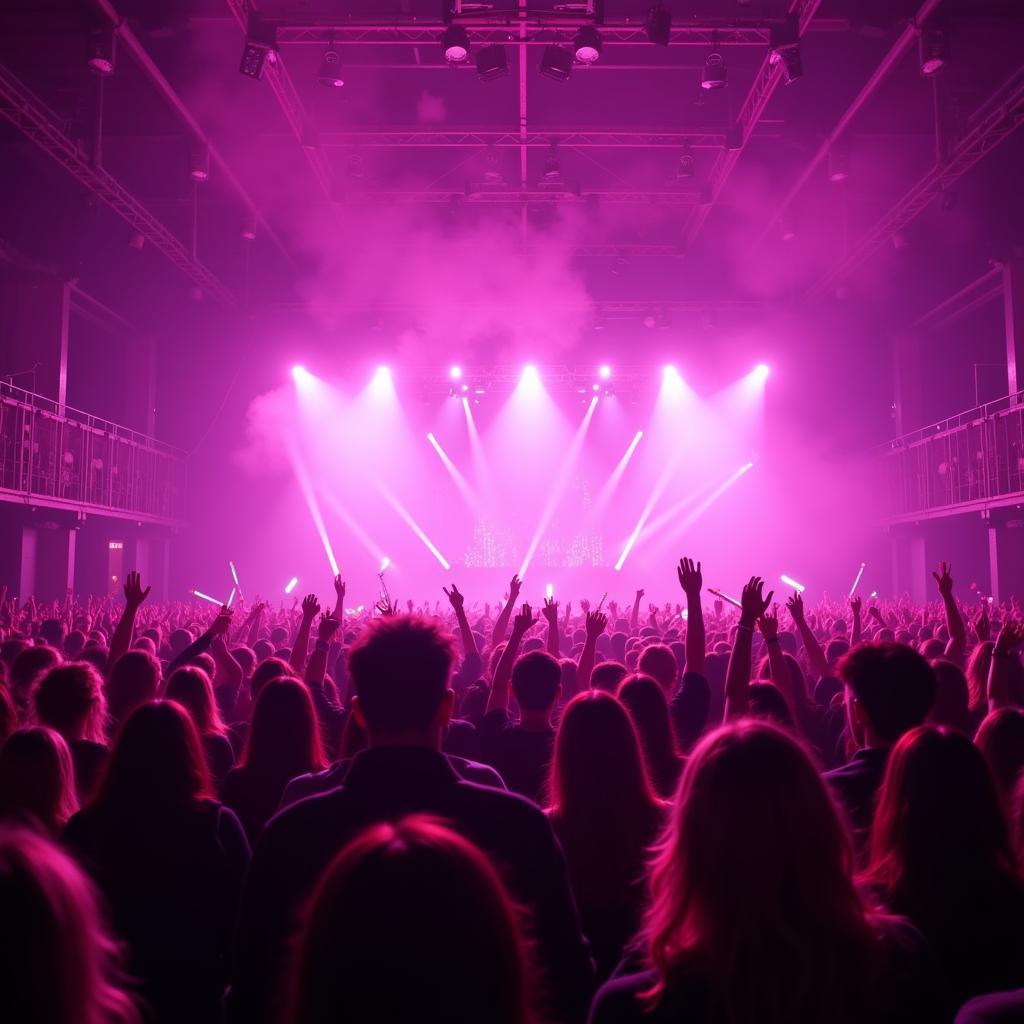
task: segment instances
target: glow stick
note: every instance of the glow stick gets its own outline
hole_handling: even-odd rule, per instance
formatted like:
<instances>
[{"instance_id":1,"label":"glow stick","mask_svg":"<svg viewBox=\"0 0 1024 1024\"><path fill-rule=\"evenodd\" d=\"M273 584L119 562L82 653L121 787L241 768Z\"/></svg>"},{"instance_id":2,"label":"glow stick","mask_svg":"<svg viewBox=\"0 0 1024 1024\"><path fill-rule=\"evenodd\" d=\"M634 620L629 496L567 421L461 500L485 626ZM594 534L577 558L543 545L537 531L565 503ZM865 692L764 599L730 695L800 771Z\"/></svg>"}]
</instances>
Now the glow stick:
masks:
<instances>
[{"instance_id":1,"label":"glow stick","mask_svg":"<svg viewBox=\"0 0 1024 1024\"><path fill-rule=\"evenodd\" d=\"M233 587L229 596L226 607L230 608L232 605L238 589Z\"/></svg>"},{"instance_id":2,"label":"glow stick","mask_svg":"<svg viewBox=\"0 0 1024 1024\"><path fill-rule=\"evenodd\" d=\"M219 606L223 603L217 599L199 591L194 589L189 592L194 596L200 599Z\"/></svg>"},{"instance_id":3,"label":"glow stick","mask_svg":"<svg viewBox=\"0 0 1024 1024\"><path fill-rule=\"evenodd\" d=\"M546 598L550 601L553 597L554 589L553 584L549 583L546 586Z\"/></svg>"},{"instance_id":4,"label":"glow stick","mask_svg":"<svg viewBox=\"0 0 1024 1024\"><path fill-rule=\"evenodd\" d=\"M234 582L236 586L239 586L239 581L236 569L233 561L229 561L229 568Z\"/></svg>"},{"instance_id":5,"label":"glow stick","mask_svg":"<svg viewBox=\"0 0 1024 1024\"><path fill-rule=\"evenodd\" d=\"M783 583L791 587L799 593L803 593L806 589L806 587L785 574L780 576L780 578Z\"/></svg>"},{"instance_id":6,"label":"glow stick","mask_svg":"<svg viewBox=\"0 0 1024 1024\"><path fill-rule=\"evenodd\" d=\"M873 591L870 595L871 598L877 598L878 594L877 591Z\"/></svg>"},{"instance_id":7,"label":"glow stick","mask_svg":"<svg viewBox=\"0 0 1024 1024\"><path fill-rule=\"evenodd\" d=\"M866 567L866 563L861 562L855 580L848 595L851 599L856 591L860 582Z\"/></svg>"},{"instance_id":8,"label":"glow stick","mask_svg":"<svg viewBox=\"0 0 1024 1024\"><path fill-rule=\"evenodd\" d=\"M287 594L291 594L294 590L299 582L298 577L292 577L286 586L284 592Z\"/></svg>"},{"instance_id":9,"label":"glow stick","mask_svg":"<svg viewBox=\"0 0 1024 1024\"><path fill-rule=\"evenodd\" d=\"M607 597L607 592L604 592L599 603L597 611L600 612L603 608L603 606Z\"/></svg>"},{"instance_id":10,"label":"glow stick","mask_svg":"<svg viewBox=\"0 0 1024 1024\"><path fill-rule=\"evenodd\" d=\"M738 608L742 608L741 601L727 595L720 590L709 587L708 592L716 596Z\"/></svg>"},{"instance_id":11,"label":"glow stick","mask_svg":"<svg viewBox=\"0 0 1024 1024\"><path fill-rule=\"evenodd\" d=\"M391 564L391 561L389 557L385 556L382 560L379 572L381 574L383 574Z\"/></svg>"}]
</instances>

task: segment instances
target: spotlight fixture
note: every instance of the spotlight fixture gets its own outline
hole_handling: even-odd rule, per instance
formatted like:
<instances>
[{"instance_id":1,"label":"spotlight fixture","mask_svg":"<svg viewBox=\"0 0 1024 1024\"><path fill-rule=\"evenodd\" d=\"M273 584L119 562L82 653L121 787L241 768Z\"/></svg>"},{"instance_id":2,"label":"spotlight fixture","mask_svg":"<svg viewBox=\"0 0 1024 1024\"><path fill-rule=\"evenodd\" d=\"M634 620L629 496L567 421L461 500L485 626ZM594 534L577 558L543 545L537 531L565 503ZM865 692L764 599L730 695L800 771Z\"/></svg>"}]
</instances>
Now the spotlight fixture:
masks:
<instances>
[{"instance_id":1,"label":"spotlight fixture","mask_svg":"<svg viewBox=\"0 0 1024 1024\"><path fill-rule=\"evenodd\" d=\"M247 241L253 241L256 239L257 225L257 219L255 211L251 211L246 214L242 224L241 237Z\"/></svg>"},{"instance_id":2,"label":"spotlight fixture","mask_svg":"<svg viewBox=\"0 0 1024 1024\"><path fill-rule=\"evenodd\" d=\"M598 374L601 379L606 380L611 377L611 367L607 365L602 365L599 369Z\"/></svg>"},{"instance_id":3,"label":"spotlight fixture","mask_svg":"<svg viewBox=\"0 0 1024 1024\"><path fill-rule=\"evenodd\" d=\"M450 369L449 374L452 379L461 379L463 372L459 365L453 365Z\"/></svg>"},{"instance_id":4,"label":"spotlight fixture","mask_svg":"<svg viewBox=\"0 0 1024 1024\"><path fill-rule=\"evenodd\" d=\"M670 43L672 19L670 11L665 9L661 6L661 0L649 11L646 29L649 40L656 45L667 47Z\"/></svg>"},{"instance_id":5,"label":"spotlight fixture","mask_svg":"<svg viewBox=\"0 0 1024 1024\"><path fill-rule=\"evenodd\" d=\"M579 28L574 38L573 47L576 61L585 65L595 64L600 58L602 49L602 39L596 28L590 25L584 25Z\"/></svg>"},{"instance_id":6,"label":"spotlight fixture","mask_svg":"<svg viewBox=\"0 0 1024 1024\"><path fill-rule=\"evenodd\" d=\"M556 143L552 142L547 156L545 160L545 168L538 187L542 190L551 191L560 191L565 189L565 183L561 171L560 162Z\"/></svg>"},{"instance_id":7,"label":"spotlight fixture","mask_svg":"<svg viewBox=\"0 0 1024 1024\"><path fill-rule=\"evenodd\" d=\"M101 76L107 76L112 75L115 69L116 37L112 29L106 29L93 32L90 38L87 64L91 71Z\"/></svg>"},{"instance_id":8,"label":"spotlight fixture","mask_svg":"<svg viewBox=\"0 0 1024 1024\"><path fill-rule=\"evenodd\" d=\"M570 78L572 67L572 56L569 51L556 44L552 44L545 47L542 56L540 68L540 73L545 76L559 81L565 81Z\"/></svg>"},{"instance_id":9,"label":"spotlight fixture","mask_svg":"<svg viewBox=\"0 0 1024 1024\"><path fill-rule=\"evenodd\" d=\"M274 63L276 59L277 43L276 27L268 24L255 12L251 12L248 17L245 42L239 69L241 74L257 80L261 78L267 62Z\"/></svg>"},{"instance_id":10,"label":"spotlight fixture","mask_svg":"<svg viewBox=\"0 0 1024 1024\"><path fill-rule=\"evenodd\" d=\"M921 74L927 77L934 76L944 68L950 58L948 33L946 26L933 20L922 29L918 42L919 46L919 57Z\"/></svg>"},{"instance_id":11,"label":"spotlight fixture","mask_svg":"<svg viewBox=\"0 0 1024 1024\"><path fill-rule=\"evenodd\" d=\"M727 86L727 69L724 57L717 46L707 55L701 76L701 87L705 90L717 90Z\"/></svg>"},{"instance_id":12,"label":"spotlight fixture","mask_svg":"<svg viewBox=\"0 0 1024 1024\"><path fill-rule=\"evenodd\" d=\"M689 147L685 147L679 158L677 173L677 177L681 179L688 179L694 177L695 173L695 159L691 150Z\"/></svg>"},{"instance_id":13,"label":"spotlight fixture","mask_svg":"<svg viewBox=\"0 0 1024 1024\"><path fill-rule=\"evenodd\" d=\"M197 143L192 146L190 153L190 177L195 181L201 183L205 182L209 179L210 159L209 147Z\"/></svg>"},{"instance_id":14,"label":"spotlight fixture","mask_svg":"<svg viewBox=\"0 0 1024 1024\"><path fill-rule=\"evenodd\" d=\"M470 42L468 33L464 25L450 25L445 29L442 39L442 46L445 59L449 64L457 64L465 62L469 56Z\"/></svg>"},{"instance_id":15,"label":"spotlight fixture","mask_svg":"<svg viewBox=\"0 0 1024 1024\"><path fill-rule=\"evenodd\" d=\"M476 59L477 72L482 81L490 81L501 77L509 73L509 69L507 52L504 46L494 44L483 48L477 52Z\"/></svg>"},{"instance_id":16,"label":"spotlight fixture","mask_svg":"<svg viewBox=\"0 0 1024 1024\"><path fill-rule=\"evenodd\" d=\"M796 237L796 232L794 227L790 221L785 218L780 218L780 234L782 241L788 243L793 241Z\"/></svg>"},{"instance_id":17,"label":"spotlight fixture","mask_svg":"<svg viewBox=\"0 0 1024 1024\"><path fill-rule=\"evenodd\" d=\"M771 64L781 66L784 81L787 85L803 76L802 60L800 50L799 24L795 16L789 16L783 24L772 26L770 33L769 59Z\"/></svg>"},{"instance_id":18,"label":"spotlight fixture","mask_svg":"<svg viewBox=\"0 0 1024 1024\"><path fill-rule=\"evenodd\" d=\"M829 181L836 184L842 183L848 180L849 174L847 159L844 151L835 147L831 147L828 153L828 173Z\"/></svg>"},{"instance_id":19,"label":"spotlight fixture","mask_svg":"<svg viewBox=\"0 0 1024 1024\"><path fill-rule=\"evenodd\" d=\"M334 47L332 39L321 58L319 70L317 76L317 82L322 86L332 88L339 88L344 86L344 79L341 73L340 53Z\"/></svg>"}]
</instances>

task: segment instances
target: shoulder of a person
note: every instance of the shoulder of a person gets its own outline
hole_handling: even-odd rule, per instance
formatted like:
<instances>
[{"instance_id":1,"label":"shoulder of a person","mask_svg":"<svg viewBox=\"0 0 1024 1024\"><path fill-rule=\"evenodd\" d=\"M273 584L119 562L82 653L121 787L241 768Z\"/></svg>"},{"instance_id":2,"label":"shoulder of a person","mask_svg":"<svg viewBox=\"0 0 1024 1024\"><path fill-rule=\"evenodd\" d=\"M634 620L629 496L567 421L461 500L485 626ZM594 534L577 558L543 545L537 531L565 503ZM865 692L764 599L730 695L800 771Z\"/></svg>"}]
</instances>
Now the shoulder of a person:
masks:
<instances>
[{"instance_id":1,"label":"shoulder of a person","mask_svg":"<svg viewBox=\"0 0 1024 1024\"><path fill-rule=\"evenodd\" d=\"M614 977L603 984L598 990L593 1001L590 1018L590 1024L620 1024L618 1022L649 1021L655 1024L660 1018L656 1009L651 1013L641 1000L640 995L655 985L656 977L653 971L643 971Z\"/></svg>"}]
</instances>

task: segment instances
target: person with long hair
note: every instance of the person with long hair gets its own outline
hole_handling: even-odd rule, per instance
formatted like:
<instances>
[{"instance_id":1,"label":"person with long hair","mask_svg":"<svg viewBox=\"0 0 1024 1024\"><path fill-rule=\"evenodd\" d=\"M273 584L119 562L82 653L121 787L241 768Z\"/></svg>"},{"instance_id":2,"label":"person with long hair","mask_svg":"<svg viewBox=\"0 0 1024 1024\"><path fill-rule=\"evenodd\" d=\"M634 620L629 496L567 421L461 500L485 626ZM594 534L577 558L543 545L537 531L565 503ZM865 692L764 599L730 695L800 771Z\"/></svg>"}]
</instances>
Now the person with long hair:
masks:
<instances>
[{"instance_id":1,"label":"person with long hair","mask_svg":"<svg viewBox=\"0 0 1024 1024\"><path fill-rule=\"evenodd\" d=\"M1013 796L1018 781L1024 778L1024 710L1017 707L1003 707L987 715L978 728L974 741L991 769L1003 806L1008 816L1012 815Z\"/></svg>"},{"instance_id":2,"label":"person with long hair","mask_svg":"<svg viewBox=\"0 0 1024 1024\"><path fill-rule=\"evenodd\" d=\"M38 678L34 684L30 696L31 708L36 722L61 734L68 745L74 764L79 801L85 802L93 791L107 757L107 709L102 677L96 668L87 662L70 662L55 666Z\"/></svg>"},{"instance_id":3,"label":"person with long hair","mask_svg":"<svg viewBox=\"0 0 1024 1024\"><path fill-rule=\"evenodd\" d=\"M97 896L88 879L64 852L31 830L0 824L0 991L3 1001L1 1016L14 1024L139 1024L140 1018L121 969L121 951L102 923Z\"/></svg>"},{"instance_id":4,"label":"person with long hair","mask_svg":"<svg viewBox=\"0 0 1024 1024\"><path fill-rule=\"evenodd\" d=\"M310 900L292 968L289 1021L295 1024L333 1024L338 1021L442 1021L446 1024L531 1024L531 962L519 914L494 867L477 847L434 818L419 814L396 822L375 824L351 841L326 869Z\"/></svg>"},{"instance_id":5,"label":"person with long hair","mask_svg":"<svg viewBox=\"0 0 1024 1024\"><path fill-rule=\"evenodd\" d=\"M764 721L740 720L710 734L697 745L684 770L671 816L651 863L651 902L641 934L649 969L612 980L597 993L591 1012L591 1024L663 1023L681 1020L735 1024L790 1024L794 1022L845 1024L911 1020L909 982L917 961L919 942L908 927L867 907L854 884L852 846L827 789L805 749L791 735Z\"/></svg>"},{"instance_id":6,"label":"person with long hair","mask_svg":"<svg viewBox=\"0 0 1024 1024\"><path fill-rule=\"evenodd\" d=\"M251 842L255 842L264 824L277 811L285 787L294 777L322 770L325 764L316 712L306 685L294 678L280 677L269 682L259 691L240 764L228 773L222 788L223 801L236 812Z\"/></svg>"},{"instance_id":7,"label":"person with long hair","mask_svg":"<svg viewBox=\"0 0 1024 1024\"><path fill-rule=\"evenodd\" d=\"M152 654L141 650L129 650L110 663L107 685L107 695L110 717L115 726L123 724L136 708L156 698L161 677L161 664Z\"/></svg>"},{"instance_id":8,"label":"person with long hair","mask_svg":"<svg viewBox=\"0 0 1024 1024\"><path fill-rule=\"evenodd\" d=\"M195 666L186 666L176 670L167 682L165 697L180 704L189 712L199 734L215 788L219 789L235 761L233 749L219 711L210 677L204 670Z\"/></svg>"},{"instance_id":9,"label":"person with long hair","mask_svg":"<svg viewBox=\"0 0 1024 1024\"><path fill-rule=\"evenodd\" d=\"M198 733L186 710L172 701L143 703L124 723L112 750L106 771L93 801L67 824L64 840L107 897L117 931L128 941L131 952L130 969L155 1012L156 1024L172 1021L220 1022L230 941L249 849L244 832L234 813L214 800L209 774Z\"/></svg>"},{"instance_id":10,"label":"person with long hair","mask_svg":"<svg viewBox=\"0 0 1024 1024\"><path fill-rule=\"evenodd\" d=\"M971 741L954 730L925 726L910 731L893 749L883 782L876 819L872 831L867 875L893 911L907 916L927 939L946 989L950 1011L975 995L1024 986L1024 890L1013 854L1007 820L988 765Z\"/></svg>"},{"instance_id":11,"label":"person with long hair","mask_svg":"<svg viewBox=\"0 0 1024 1024\"><path fill-rule=\"evenodd\" d=\"M51 837L58 837L68 820L78 809L73 761L68 746L59 733L45 727L34 727L14 731L0 750L0 819L17 821L39 829Z\"/></svg>"},{"instance_id":12,"label":"person with long hair","mask_svg":"<svg viewBox=\"0 0 1024 1024\"><path fill-rule=\"evenodd\" d=\"M685 759L678 752L667 699L659 683L650 676L635 674L624 678L618 687L617 696L626 708L639 736L650 779L659 797L668 798L675 792Z\"/></svg>"},{"instance_id":13,"label":"person with long hair","mask_svg":"<svg viewBox=\"0 0 1024 1024\"><path fill-rule=\"evenodd\" d=\"M664 822L665 806L651 784L636 728L624 705L614 695L594 690L576 695L565 708L559 722L550 772L548 815L565 851L571 884L586 936L590 941L600 978L609 976L639 925L644 902L645 855ZM665 698L656 681L650 680L663 704Z\"/></svg>"}]
</instances>

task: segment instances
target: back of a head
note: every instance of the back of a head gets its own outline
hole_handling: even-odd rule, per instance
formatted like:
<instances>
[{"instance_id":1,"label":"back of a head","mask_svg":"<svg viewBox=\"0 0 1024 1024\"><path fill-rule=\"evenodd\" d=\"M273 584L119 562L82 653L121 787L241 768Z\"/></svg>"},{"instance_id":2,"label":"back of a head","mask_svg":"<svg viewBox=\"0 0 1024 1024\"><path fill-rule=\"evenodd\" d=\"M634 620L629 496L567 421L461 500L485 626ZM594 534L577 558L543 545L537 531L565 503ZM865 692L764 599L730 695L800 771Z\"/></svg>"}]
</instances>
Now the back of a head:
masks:
<instances>
[{"instance_id":1,"label":"back of a head","mask_svg":"<svg viewBox=\"0 0 1024 1024\"><path fill-rule=\"evenodd\" d=\"M39 723L66 735L81 731L84 738L102 744L106 739L106 702L102 678L94 666L87 662L72 662L56 666L40 677L34 685L31 697L35 716Z\"/></svg>"},{"instance_id":2,"label":"back of a head","mask_svg":"<svg viewBox=\"0 0 1024 1024\"><path fill-rule=\"evenodd\" d=\"M133 1024L140 1019L128 994L120 988L119 949L104 930L95 893L87 878L67 855L41 837L23 828L0 825L0 988L4 998L3 1019L30 1024Z\"/></svg>"},{"instance_id":3,"label":"back of a head","mask_svg":"<svg viewBox=\"0 0 1024 1024\"><path fill-rule=\"evenodd\" d=\"M540 712L550 711L557 700L561 684L561 667L558 661L548 653L539 650L530 652L519 657L513 667L511 684L514 695L522 710Z\"/></svg>"},{"instance_id":4,"label":"back of a head","mask_svg":"<svg viewBox=\"0 0 1024 1024\"><path fill-rule=\"evenodd\" d=\"M995 645L993 641L985 641L976 645L969 659L966 672L969 690L969 699L972 712L987 708L987 683L993 650Z\"/></svg>"},{"instance_id":5,"label":"back of a head","mask_svg":"<svg viewBox=\"0 0 1024 1024\"><path fill-rule=\"evenodd\" d=\"M17 713L13 703L5 687L0 686L0 748L18 725Z\"/></svg>"},{"instance_id":6,"label":"back of a head","mask_svg":"<svg viewBox=\"0 0 1024 1024\"><path fill-rule=\"evenodd\" d=\"M26 647L16 656L12 665L10 674L12 694L17 702L23 700L27 695L30 686L38 675L61 661L60 653L55 647L43 646Z\"/></svg>"},{"instance_id":7,"label":"back of a head","mask_svg":"<svg viewBox=\"0 0 1024 1024\"><path fill-rule=\"evenodd\" d=\"M156 697L161 674L161 665L148 651L130 650L121 656L111 670L107 688L110 713L115 722L124 722L134 709Z\"/></svg>"},{"instance_id":8,"label":"back of a head","mask_svg":"<svg viewBox=\"0 0 1024 1024\"><path fill-rule=\"evenodd\" d=\"M717 996L733 1006L735 1019L754 1020L774 1003L776 1019L832 1019L823 1007L846 997L836 975L851 983L871 952L871 936L853 880L851 846L821 775L802 746L783 731L764 722L745 720L710 733L696 747L685 768L669 823L652 868L652 901L645 928L648 947L662 987L681 958L697 957L712 974ZM781 1013L781 1002L797 1000L790 1014ZM739 971L745 984L734 985Z\"/></svg>"},{"instance_id":9,"label":"back of a head","mask_svg":"<svg viewBox=\"0 0 1024 1024\"><path fill-rule=\"evenodd\" d=\"M73 764L68 746L58 733L44 726L14 731L0 750L0 816L30 822L56 835L78 808Z\"/></svg>"},{"instance_id":10,"label":"back of a head","mask_svg":"<svg viewBox=\"0 0 1024 1024\"><path fill-rule=\"evenodd\" d=\"M250 679L250 693L253 701L257 700L263 688L273 680L293 676L293 670L287 662L279 658L273 657L268 657L257 666Z\"/></svg>"},{"instance_id":11,"label":"back of a head","mask_svg":"<svg viewBox=\"0 0 1024 1024\"><path fill-rule=\"evenodd\" d=\"M75 659L79 656L85 645L87 639L85 633L79 629L72 629L64 639L64 652L67 657L71 659Z\"/></svg>"},{"instance_id":12,"label":"back of a head","mask_svg":"<svg viewBox=\"0 0 1024 1024\"><path fill-rule=\"evenodd\" d=\"M186 710L173 701L153 701L138 706L123 724L113 747L94 802L104 807L130 813L158 812L190 805L193 801L211 796L212 790L208 768L197 730Z\"/></svg>"},{"instance_id":13,"label":"back of a head","mask_svg":"<svg viewBox=\"0 0 1024 1024\"><path fill-rule=\"evenodd\" d=\"M168 644L172 654L176 656L184 651L193 641L192 633L185 629L175 629L171 633L168 639Z\"/></svg>"},{"instance_id":14,"label":"back of a head","mask_svg":"<svg viewBox=\"0 0 1024 1024\"><path fill-rule=\"evenodd\" d=\"M652 644L643 650L638 661L638 672L653 677L662 687L669 694L673 693L678 675L678 667L676 658L669 646L662 644Z\"/></svg>"},{"instance_id":15,"label":"back of a head","mask_svg":"<svg viewBox=\"0 0 1024 1024\"><path fill-rule=\"evenodd\" d=\"M41 622L39 628L39 634L46 642L50 646L60 649L63 647L64 639L64 625L61 620L51 618Z\"/></svg>"},{"instance_id":16,"label":"back of a head","mask_svg":"<svg viewBox=\"0 0 1024 1024\"><path fill-rule=\"evenodd\" d=\"M656 802L637 733L630 715L617 697L592 689L579 694L566 705L559 720L550 772L550 801L553 811L563 818L575 818L582 823L615 828L623 816L649 810Z\"/></svg>"},{"instance_id":17,"label":"back of a head","mask_svg":"<svg viewBox=\"0 0 1024 1024\"><path fill-rule=\"evenodd\" d=\"M211 679L203 669L193 666L186 666L176 670L171 676L167 683L165 694L166 699L177 702L189 712L201 736L211 732L224 732L214 696Z\"/></svg>"},{"instance_id":18,"label":"back of a head","mask_svg":"<svg viewBox=\"0 0 1024 1024\"><path fill-rule=\"evenodd\" d=\"M924 721L934 702L936 687L935 672L925 659L910 647L893 643L862 643L841 658L838 668L839 677L852 693L877 736L884 741L893 743L906 732Z\"/></svg>"},{"instance_id":19,"label":"back of a head","mask_svg":"<svg viewBox=\"0 0 1024 1024\"><path fill-rule=\"evenodd\" d=\"M975 739L975 743L989 765L1005 807L1010 808L1015 785L1019 777L1024 781L1024 711L1018 708L1005 707L988 714L979 727Z\"/></svg>"},{"instance_id":20,"label":"back of a head","mask_svg":"<svg viewBox=\"0 0 1024 1024\"><path fill-rule=\"evenodd\" d=\"M932 726L921 726L907 733L890 753L872 831L870 873L874 880L895 895L902 911L911 915L937 907L955 892L963 893L1014 872L1007 823L989 767L980 751L961 733Z\"/></svg>"},{"instance_id":21,"label":"back of a head","mask_svg":"<svg viewBox=\"0 0 1024 1024\"><path fill-rule=\"evenodd\" d=\"M969 707L969 688L965 674L958 666L943 658L937 658L932 664L936 680L936 689L935 698L927 720L933 724L949 727L968 735L973 731Z\"/></svg>"},{"instance_id":22,"label":"back of a head","mask_svg":"<svg viewBox=\"0 0 1024 1024\"><path fill-rule=\"evenodd\" d=\"M595 689L611 693L615 692L621 681L628 673L626 665L618 661L606 661L595 666L591 674L591 686Z\"/></svg>"},{"instance_id":23,"label":"back of a head","mask_svg":"<svg viewBox=\"0 0 1024 1024\"><path fill-rule=\"evenodd\" d=\"M617 696L627 710L645 749L651 759L668 757L675 752L675 748L667 700L658 682L648 675L636 674L624 678L618 687Z\"/></svg>"},{"instance_id":24,"label":"back of a head","mask_svg":"<svg viewBox=\"0 0 1024 1024\"><path fill-rule=\"evenodd\" d=\"M794 722L790 709L783 694L774 683L766 681L751 682L748 688L749 712L752 717L772 722L782 728L794 729Z\"/></svg>"},{"instance_id":25,"label":"back of a head","mask_svg":"<svg viewBox=\"0 0 1024 1024\"><path fill-rule=\"evenodd\" d=\"M431 621L417 616L381 617L371 622L350 648L348 664L360 708L371 734L387 735L428 731L435 722L446 695L455 653L450 637Z\"/></svg>"},{"instance_id":26,"label":"back of a head","mask_svg":"<svg viewBox=\"0 0 1024 1024\"><path fill-rule=\"evenodd\" d=\"M314 706L306 686L294 678L282 677L270 681L262 688L254 706L244 752L240 764L245 770L269 776L287 778L317 770L324 766L318 722Z\"/></svg>"},{"instance_id":27,"label":"back of a head","mask_svg":"<svg viewBox=\"0 0 1024 1024\"><path fill-rule=\"evenodd\" d=\"M393 824L375 824L346 846L324 873L309 905L294 964L289 1019L308 1024L333 1024L337 1021L393 1021L434 1020L452 1024L527 1024L531 1019L528 951L515 910L493 866L476 847L434 819L416 815Z\"/></svg>"}]
</instances>

